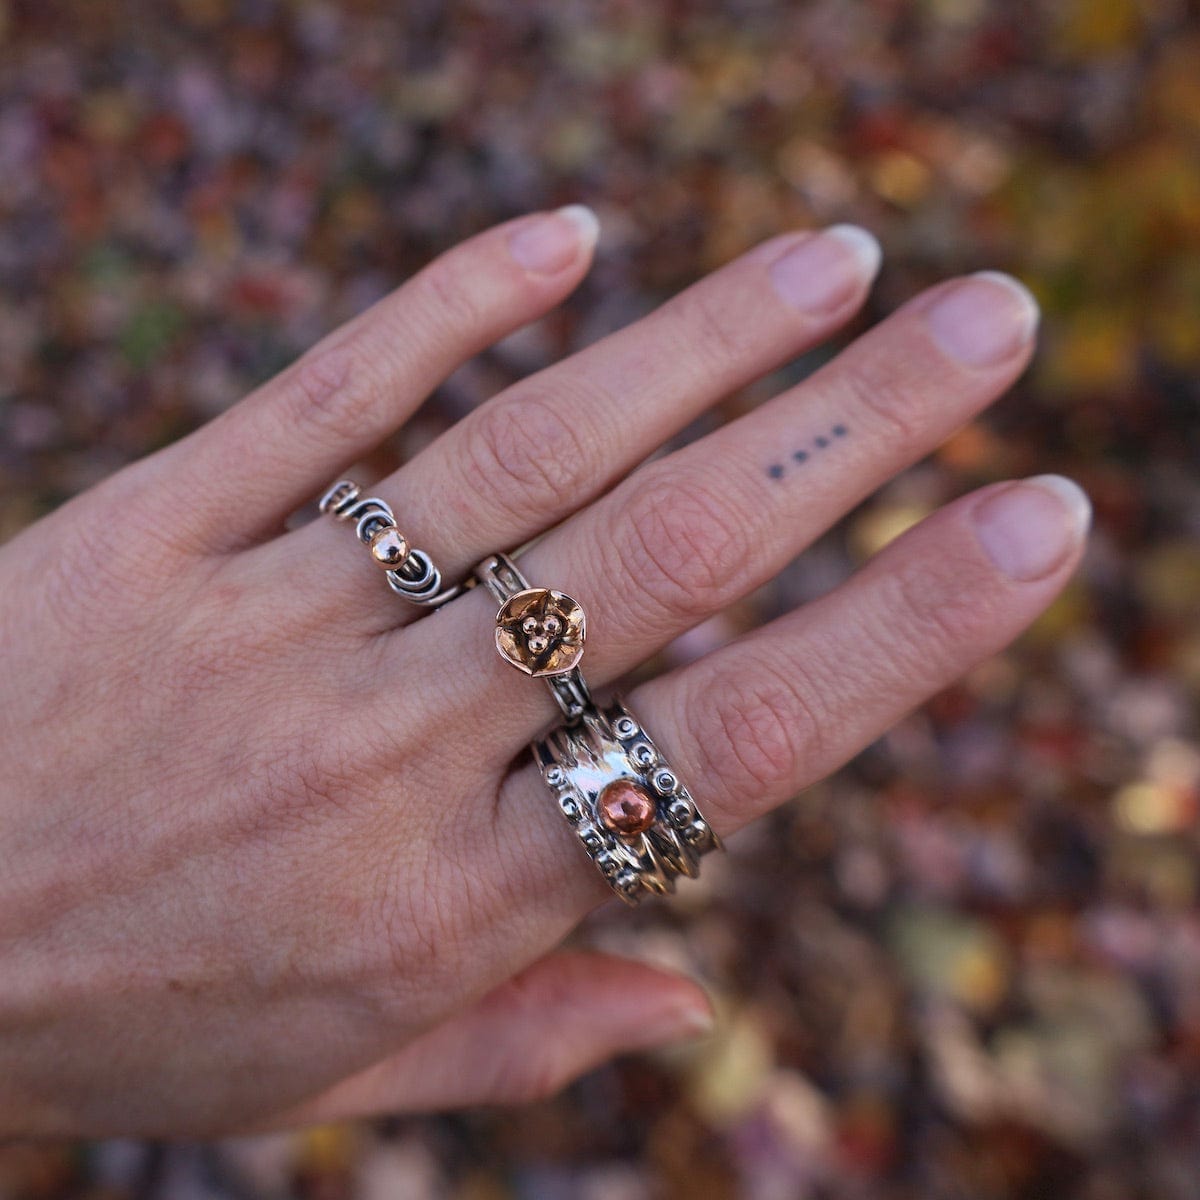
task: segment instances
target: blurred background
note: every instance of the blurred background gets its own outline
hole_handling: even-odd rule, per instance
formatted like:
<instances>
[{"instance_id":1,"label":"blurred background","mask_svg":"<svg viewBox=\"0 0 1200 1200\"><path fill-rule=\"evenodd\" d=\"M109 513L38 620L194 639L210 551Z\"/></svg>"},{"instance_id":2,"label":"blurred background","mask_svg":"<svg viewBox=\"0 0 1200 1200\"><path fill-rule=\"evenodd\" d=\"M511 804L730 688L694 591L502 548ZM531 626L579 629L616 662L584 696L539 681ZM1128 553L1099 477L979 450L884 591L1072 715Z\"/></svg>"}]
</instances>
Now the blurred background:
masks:
<instances>
[{"instance_id":1,"label":"blurred background","mask_svg":"<svg viewBox=\"0 0 1200 1200\"><path fill-rule=\"evenodd\" d=\"M706 980L722 1010L720 1032L703 1047L615 1064L532 1108L367 1123L208 1146L92 1145L0 1148L0 1197L320 1198L894 1200L1030 1197L1171 1200L1200 1196L1200 869L1196 825L1200 778L1200 9L1185 0L668 0L434 3L429 0L0 0L0 538L94 481L206 420L460 237L525 210L582 200L604 225L597 268L565 308L462 369L369 468L381 473L499 387L618 327L760 238L794 227L854 220L879 234L886 260L867 320L948 274L997 266L1025 279L1045 309L1040 355L1022 384L987 416L877 495L766 590L682 640L648 670L661 670L833 585L888 539L947 499L986 481L1047 470L1074 475L1095 500L1096 531L1080 578L1017 647L977 669L842 770L745 834L677 903L596 915L580 940L681 966ZM832 346L730 401L711 420L729 419L835 352Z\"/></svg>"}]
</instances>

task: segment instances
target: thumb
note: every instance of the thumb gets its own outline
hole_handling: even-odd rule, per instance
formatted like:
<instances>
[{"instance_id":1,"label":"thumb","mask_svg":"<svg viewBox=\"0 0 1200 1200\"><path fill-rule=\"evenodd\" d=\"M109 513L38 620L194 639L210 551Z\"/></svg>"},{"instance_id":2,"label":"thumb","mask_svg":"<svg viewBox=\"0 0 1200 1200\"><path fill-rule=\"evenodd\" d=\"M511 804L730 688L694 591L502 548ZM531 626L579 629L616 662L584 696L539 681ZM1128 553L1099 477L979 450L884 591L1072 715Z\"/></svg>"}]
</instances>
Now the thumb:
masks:
<instances>
[{"instance_id":1,"label":"thumb","mask_svg":"<svg viewBox=\"0 0 1200 1200\"><path fill-rule=\"evenodd\" d=\"M274 1128L386 1113L416 1112L493 1103L521 1103L550 1096L578 1076L617 1055L709 1033L713 1024L712 1007L700 986L679 974L611 955L565 951L544 958L484 996L475 1005L422 1034L398 1052L269 1122Z\"/></svg>"}]
</instances>

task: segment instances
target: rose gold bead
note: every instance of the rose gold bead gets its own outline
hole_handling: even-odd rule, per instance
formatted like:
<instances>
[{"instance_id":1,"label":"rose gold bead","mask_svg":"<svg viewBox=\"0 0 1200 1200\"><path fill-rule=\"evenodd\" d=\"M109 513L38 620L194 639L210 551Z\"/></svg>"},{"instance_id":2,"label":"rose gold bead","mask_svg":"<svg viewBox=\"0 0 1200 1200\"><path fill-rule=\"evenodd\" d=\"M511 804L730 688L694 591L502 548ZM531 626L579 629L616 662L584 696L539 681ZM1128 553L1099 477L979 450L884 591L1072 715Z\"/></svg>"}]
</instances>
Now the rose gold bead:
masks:
<instances>
[{"instance_id":1,"label":"rose gold bead","mask_svg":"<svg viewBox=\"0 0 1200 1200\"><path fill-rule=\"evenodd\" d=\"M409 552L409 547L406 539L396 527L386 526L375 533L370 540L370 551L376 562L385 569L392 569L402 564Z\"/></svg>"},{"instance_id":2,"label":"rose gold bead","mask_svg":"<svg viewBox=\"0 0 1200 1200\"><path fill-rule=\"evenodd\" d=\"M628 779L621 779L609 783L601 792L597 801L599 816L606 828L622 837L632 837L645 832L653 825L656 813L656 807L653 798L640 786Z\"/></svg>"}]
</instances>

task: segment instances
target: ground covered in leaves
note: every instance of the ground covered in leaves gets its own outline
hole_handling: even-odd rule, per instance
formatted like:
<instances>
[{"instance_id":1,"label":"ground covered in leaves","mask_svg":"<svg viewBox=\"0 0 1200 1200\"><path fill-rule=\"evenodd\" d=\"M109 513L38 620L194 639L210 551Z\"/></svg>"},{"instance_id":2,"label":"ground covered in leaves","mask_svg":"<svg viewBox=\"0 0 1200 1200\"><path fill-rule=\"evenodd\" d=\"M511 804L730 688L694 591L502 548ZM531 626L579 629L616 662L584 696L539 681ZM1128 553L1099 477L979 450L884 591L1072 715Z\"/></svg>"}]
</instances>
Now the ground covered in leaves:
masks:
<instances>
[{"instance_id":1,"label":"ground covered in leaves","mask_svg":"<svg viewBox=\"0 0 1200 1200\"><path fill-rule=\"evenodd\" d=\"M1200 18L1189 0L771 0L404 4L387 0L0 0L0 538L119 466L206 420L459 237L524 210L578 200L594 205L604 224L598 267L564 310L462 370L372 466L381 472L496 388L627 321L757 239L789 227L852 220L876 230L886 250L872 318L946 273L1000 266L1028 281L1045 309L1041 352L1026 381L993 412L873 498L772 587L677 644L656 669L828 588L893 535L946 499L985 481L1053 469L1079 478L1095 500L1097 528L1082 575L1024 641L945 693L842 771L742 837L678 904L597 915L583 938L683 966L707 980L723 1012L720 1033L701 1049L605 1068L552 1101L523 1110L372 1124L203 1147L87 1146L0 1149L0 1197L386 1197L390 1198L955 1200L1015 1197L1175 1200L1200 1196L1200 857L1198 853L1200 628ZM767 394L766 385L726 402L726 419ZM816 356L771 381L798 378Z\"/></svg>"}]
</instances>

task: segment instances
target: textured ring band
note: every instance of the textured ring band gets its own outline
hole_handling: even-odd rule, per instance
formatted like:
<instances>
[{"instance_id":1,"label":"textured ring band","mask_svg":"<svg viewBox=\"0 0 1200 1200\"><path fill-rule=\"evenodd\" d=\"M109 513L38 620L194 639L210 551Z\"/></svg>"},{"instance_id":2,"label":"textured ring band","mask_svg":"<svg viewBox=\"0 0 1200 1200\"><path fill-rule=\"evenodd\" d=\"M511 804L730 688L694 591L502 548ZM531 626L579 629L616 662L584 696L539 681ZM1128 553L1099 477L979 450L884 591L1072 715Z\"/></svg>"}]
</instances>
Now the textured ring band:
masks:
<instances>
[{"instance_id":1,"label":"textured ring band","mask_svg":"<svg viewBox=\"0 0 1200 1200\"><path fill-rule=\"evenodd\" d=\"M334 484L318 501L319 511L341 521L354 521L357 538L370 548L373 560L384 569L387 583L395 594L412 603L436 608L463 591L461 585L443 589L441 574L426 551L413 548L398 528L393 511L386 501L376 497L363 497L361 487L352 480L344 479Z\"/></svg>"},{"instance_id":2,"label":"textured ring band","mask_svg":"<svg viewBox=\"0 0 1200 1200\"><path fill-rule=\"evenodd\" d=\"M568 722L578 721L591 704L590 694L577 665L584 651L585 621L583 609L575 600L559 591L531 587L513 560L503 553L482 560L473 571L476 579L485 585L500 604L495 627L495 643L502 658L525 674L545 680Z\"/></svg>"},{"instance_id":3,"label":"textured ring band","mask_svg":"<svg viewBox=\"0 0 1200 1200\"><path fill-rule=\"evenodd\" d=\"M679 875L697 876L700 856L721 847L720 840L699 811L693 798L637 719L619 701L604 710L589 706L578 721L559 727L532 745L535 759L561 810L592 860L611 887L627 904L636 905L645 893L662 894L673 892Z\"/></svg>"}]
</instances>

